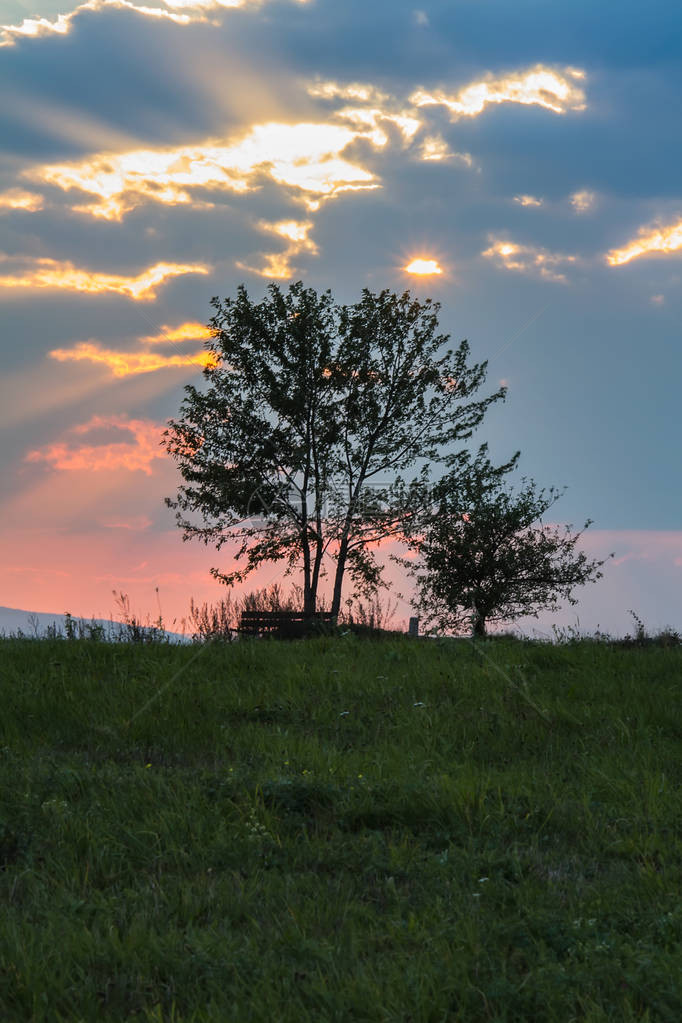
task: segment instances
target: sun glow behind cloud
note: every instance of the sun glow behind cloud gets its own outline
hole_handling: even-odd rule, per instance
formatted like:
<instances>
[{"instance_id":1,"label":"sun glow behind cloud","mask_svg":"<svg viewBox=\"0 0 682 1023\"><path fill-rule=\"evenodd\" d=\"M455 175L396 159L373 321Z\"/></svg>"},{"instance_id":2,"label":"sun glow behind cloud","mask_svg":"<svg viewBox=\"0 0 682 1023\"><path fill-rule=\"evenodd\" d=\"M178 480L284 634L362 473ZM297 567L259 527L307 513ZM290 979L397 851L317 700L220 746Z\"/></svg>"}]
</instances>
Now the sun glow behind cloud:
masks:
<instances>
[{"instance_id":1,"label":"sun glow behind cloud","mask_svg":"<svg viewBox=\"0 0 682 1023\"><path fill-rule=\"evenodd\" d=\"M48 165L31 170L26 176L64 190L77 189L97 197L97 201L74 206L75 210L107 219L119 219L128 211L145 202L185 204L193 202L191 189L208 189L243 194L257 189L264 177L292 189L306 198L329 198L344 191L380 187L372 173L340 155L351 141L368 136L366 131L330 123L310 123L286 124L273 122L255 126L231 145L221 145L212 140L201 145L158 150L137 150L116 154L98 154L82 162Z\"/></svg>"},{"instance_id":2,"label":"sun glow behind cloud","mask_svg":"<svg viewBox=\"0 0 682 1023\"><path fill-rule=\"evenodd\" d=\"M77 268L71 262L62 262L48 258L22 260L28 265L12 273L0 276L0 288L53 289L67 290L92 294L119 293L135 300L153 300L156 296L156 289L169 278L186 274L209 274L210 268L201 264L158 263L135 276L115 275ZM0 255L0 263L8 259Z\"/></svg>"},{"instance_id":3,"label":"sun glow behind cloud","mask_svg":"<svg viewBox=\"0 0 682 1023\"><path fill-rule=\"evenodd\" d=\"M209 139L199 144L167 148L96 153L82 161L45 165L25 171L25 179L95 197L93 201L76 201L73 210L105 219L120 219L129 211L145 203L206 205L206 192L245 194L256 191L266 179L289 190L313 212L324 201L345 192L381 188L381 181L358 157L345 155L351 143L363 140L379 151L387 149L392 141L427 162L454 158L472 168L475 162L469 153L453 153L444 138L430 131L421 108L431 105L446 105L454 118L479 116L491 104L505 103L540 106L557 113L585 109L584 92L577 84L585 73L570 67L561 72L540 66L503 77L475 82L453 95L416 90L407 105L370 84L356 82L314 81L304 85L310 97L339 107L328 112L325 120L290 123L273 121L255 125L229 141Z\"/></svg>"},{"instance_id":4,"label":"sun glow behind cloud","mask_svg":"<svg viewBox=\"0 0 682 1023\"><path fill-rule=\"evenodd\" d=\"M682 218L673 224L652 228L643 228L635 239L622 248L611 250L605 258L610 266L621 266L643 256L652 255L669 255L682 250Z\"/></svg>"},{"instance_id":5,"label":"sun glow behind cloud","mask_svg":"<svg viewBox=\"0 0 682 1023\"><path fill-rule=\"evenodd\" d=\"M524 105L537 105L558 114L566 114L569 110L582 111L586 106L584 90L577 84L585 79L585 71L567 66L561 72L538 63L534 68L501 77L489 76L450 95L440 89L433 93L423 89L416 90L410 98L412 103L418 107L430 105L441 105L449 109L452 120L480 115L490 104L512 103Z\"/></svg>"}]
</instances>

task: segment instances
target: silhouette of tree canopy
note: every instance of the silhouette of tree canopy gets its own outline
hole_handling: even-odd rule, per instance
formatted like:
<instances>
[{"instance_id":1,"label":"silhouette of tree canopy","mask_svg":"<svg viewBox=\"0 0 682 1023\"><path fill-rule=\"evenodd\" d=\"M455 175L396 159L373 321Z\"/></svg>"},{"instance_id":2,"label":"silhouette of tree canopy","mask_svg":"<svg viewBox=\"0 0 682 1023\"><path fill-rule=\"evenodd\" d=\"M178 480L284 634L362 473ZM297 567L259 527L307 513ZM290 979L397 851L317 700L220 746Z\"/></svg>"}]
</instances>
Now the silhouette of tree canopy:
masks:
<instances>
[{"instance_id":1,"label":"silhouette of tree canopy","mask_svg":"<svg viewBox=\"0 0 682 1023\"><path fill-rule=\"evenodd\" d=\"M273 283L262 302L253 302L242 284L235 298L212 299L211 337L205 342L212 359L204 371L205 387L186 386L179 419L170 421L164 435L167 450L177 463L183 481L175 498L166 498L185 539L195 538L218 548L232 543L234 563L227 571L213 567L212 575L228 584L240 582L265 562L285 561L287 570L302 569L305 611L315 612L320 581L329 563L333 575L332 612L338 616L346 571L358 593L370 595L383 583L375 552L378 541L402 535L403 527L426 497L431 466L453 459L453 445L472 436L490 405L504 398L504 388L477 400L473 397L485 381L487 363L469 364L469 344L463 340L455 350L445 346L450 338L438 332L439 303L385 291L375 294L365 288L355 305L336 304L329 290L321 294L297 281L285 293Z\"/></svg>"},{"instance_id":2,"label":"silhouette of tree canopy","mask_svg":"<svg viewBox=\"0 0 682 1023\"><path fill-rule=\"evenodd\" d=\"M581 532L574 532L571 525L542 524L541 519L564 493L553 487L539 491L535 483L524 478L516 491L506 487L504 477L518 465L518 453L505 465L493 468L483 445L474 460L465 452L434 488L431 514L412 523L409 544L418 559L396 558L416 580L417 588L416 602L427 626L458 632L469 627L475 637L485 636L487 622L510 622L524 616L535 616L543 609L555 610L563 600L575 606L574 588L601 579L604 560L591 560L577 547L583 531L592 523L588 519Z\"/></svg>"}]
</instances>

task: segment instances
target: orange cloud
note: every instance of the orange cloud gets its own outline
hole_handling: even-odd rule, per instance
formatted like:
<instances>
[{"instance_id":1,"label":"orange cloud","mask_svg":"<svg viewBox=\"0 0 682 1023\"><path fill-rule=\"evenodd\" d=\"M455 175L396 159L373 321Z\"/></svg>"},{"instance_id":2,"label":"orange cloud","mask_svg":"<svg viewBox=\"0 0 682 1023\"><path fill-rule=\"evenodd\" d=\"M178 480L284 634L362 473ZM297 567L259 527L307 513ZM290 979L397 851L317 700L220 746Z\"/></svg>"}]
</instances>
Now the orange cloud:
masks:
<instances>
[{"instance_id":1,"label":"orange cloud","mask_svg":"<svg viewBox=\"0 0 682 1023\"><path fill-rule=\"evenodd\" d=\"M119 293L136 300L153 300L156 296L155 287L171 277L190 273L209 274L210 268L200 264L158 263L136 276L129 277L121 275L105 274L77 268L72 263L46 258L22 261L28 265L23 271L0 276L0 288L64 289L94 294L103 293Z\"/></svg>"},{"instance_id":2,"label":"orange cloud","mask_svg":"<svg viewBox=\"0 0 682 1023\"><path fill-rule=\"evenodd\" d=\"M27 212L35 212L43 208L44 201L43 196L17 188L13 188L0 193L0 213L4 210L23 210Z\"/></svg>"},{"instance_id":3,"label":"orange cloud","mask_svg":"<svg viewBox=\"0 0 682 1023\"><path fill-rule=\"evenodd\" d=\"M81 437L96 430L125 432L131 436L128 440L97 444L82 444L67 440L59 441L29 452L25 457L26 462L45 462L54 469L65 471L92 471L124 469L131 471L141 471L148 475L152 474L151 462L165 457L165 450L161 445L162 426L150 420L128 419L124 416L95 416L86 423L72 427L66 434L75 437Z\"/></svg>"},{"instance_id":4,"label":"orange cloud","mask_svg":"<svg viewBox=\"0 0 682 1023\"><path fill-rule=\"evenodd\" d=\"M515 202L523 206L528 206L539 207L543 205L543 200L527 194L522 194L514 197Z\"/></svg>"},{"instance_id":5,"label":"orange cloud","mask_svg":"<svg viewBox=\"0 0 682 1023\"><path fill-rule=\"evenodd\" d=\"M577 256L558 253L553 253L543 248L516 244L508 240L491 238L492 243L490 247L482 253L482 256L493 261L499 268L526 273L535 273L544 278L557 282L566 283L566 276L558 268L566 264L573 264L577 262Z\"/></svg>"},{"instance_id":6,"label":"orange cloud","mask_svg":"<svg viewBox=\"0 0 682 1023\"><path fill-rule=\"evenodd\" d=\"M654 228L643 228L635 239L622 248L611 250L606 257L608 264L612 266L620 266L640 257L653 254L669 254L674 253L682 249L682 218L671 225Z\"/></svg>"},{"instance_id":7,"label":"orange cloud","mask_svg":"<svg viewBox=\"0 0 682 1023\"><path fill-rule=\"evenodd\" d=\"M586 107L584 90L577 84L585 78L584 71L567 66L561 72L539 64L530 69L501 77L490 76L470 84L451 96L440 90L432 93L419 89L409 98L415 106L444 105L450 112L452 120L480 115L490 104L511 103L526 105L537 105L558 114L566 114L569 110L580 111Z\"/></svg>"},{"instance_id":8,"label":"orange cloud","mask_svg":"<svg viewBox=\"0 0 682 1023\"><path fill-rule=\"evenodd\" d=\"M197 366L206 367L215 361L209 352L200 352L184 355L164 355L153 352L124 352L103 348L96 342L79 342L72 349L56 349L49 352L49 356L61 362L72 361L87 361L104 365L117 377L125 377L173 367Z\"/></svg>"},{"instance_id":9,"label":"orange cloud","mask_svg":"<svg viewBox=\"0 0 682 1023\"><path fill-rule=\"evenodd\" d=\"M160 326L158 334L141 337L140 341L145 344L155 344L174 343L188 341L202 341L211 338L211 330L204 325L197 322L186 322L174 327L164 325Z\"/></svg>"}]
</instances>

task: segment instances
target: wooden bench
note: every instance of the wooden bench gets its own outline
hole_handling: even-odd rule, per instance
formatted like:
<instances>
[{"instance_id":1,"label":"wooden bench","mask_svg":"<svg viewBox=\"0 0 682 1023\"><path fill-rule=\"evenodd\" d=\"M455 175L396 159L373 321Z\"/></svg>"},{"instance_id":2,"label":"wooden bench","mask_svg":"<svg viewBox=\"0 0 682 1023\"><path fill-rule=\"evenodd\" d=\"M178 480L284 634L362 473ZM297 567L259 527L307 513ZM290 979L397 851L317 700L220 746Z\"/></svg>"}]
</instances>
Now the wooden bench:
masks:
<instances>
[{"instance_id":1,"label":"wooden bench","mask_svg":"<svg viewBox=\"0 0 682 1023\"><path fill-rule=\"evenodd\" d=\"M246 635L266 635L284 638L299 638L309 635L327 631L334 624L334 618L331 612L317 612L310 614L300 611L244 611L241 615L239 633Z\"/></svg>"}]
</instances>

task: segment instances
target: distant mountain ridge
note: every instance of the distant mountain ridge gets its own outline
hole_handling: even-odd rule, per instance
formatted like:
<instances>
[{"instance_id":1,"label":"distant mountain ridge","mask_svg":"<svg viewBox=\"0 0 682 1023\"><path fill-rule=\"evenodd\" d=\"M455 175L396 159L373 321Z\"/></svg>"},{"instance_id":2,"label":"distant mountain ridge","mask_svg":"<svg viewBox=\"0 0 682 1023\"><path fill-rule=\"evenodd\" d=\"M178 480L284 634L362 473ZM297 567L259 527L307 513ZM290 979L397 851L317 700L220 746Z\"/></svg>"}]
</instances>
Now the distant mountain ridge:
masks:
<instances>
[{"instance_id":1,"label":"distant mountain ridge","mask_svg":"<svg viewBox=\"0 0 682 1023\"><path fill-rule=\"evenodd\" d=\"M55 629L58 634L65 635L65 629L64 625L65 617L64 613L42 613L0 606L0 637L9 637L16 634L20 631L24 636L30 637L45 638L50 630ZM120 623L109 619L95 619L72 616L73 623L77 627L81 623L85 626L94 624L103 627L106 635L110 635L125 628ZM188 638L176 633L165 631L165 635L175 642L187 642Z\"/></svg>"}]
</instances>

